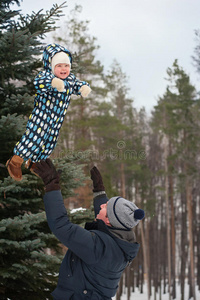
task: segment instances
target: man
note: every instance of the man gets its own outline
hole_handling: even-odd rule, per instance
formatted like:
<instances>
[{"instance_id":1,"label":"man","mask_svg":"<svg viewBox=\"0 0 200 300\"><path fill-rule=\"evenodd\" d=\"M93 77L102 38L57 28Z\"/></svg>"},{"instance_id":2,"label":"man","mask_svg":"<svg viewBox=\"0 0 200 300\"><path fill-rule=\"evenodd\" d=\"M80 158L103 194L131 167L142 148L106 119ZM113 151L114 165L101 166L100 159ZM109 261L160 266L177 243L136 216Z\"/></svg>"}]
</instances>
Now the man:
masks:
<instances>
[{"instance_id":1,"label":"man","mask_svg":"<svg viewBox=\"0 0 200 300\"><path fill-rule=\"evenodd\" d=\"M96 220L91 223L86 223L85 229L77 225L70 222L64 205L59 183L59 175L50 159L36 163L35 172L41 177L44 183L46 192L44 199L46 213L48 224L51 230L55 235L68 249L68 250L61 264L57 288L51 293L55 300L82 300L86 299L91 300L110 300L116 293L121 275L126 267L136 256L139 249L139 245L135 240L135 235L132 229L144 216L144 211L140 209L133 203L121 197L114 197L109 200L106 195L101 175L96 167L91 168L91 178L93 182L94 202L94 207Z\"/></svg>"}]
</instances>

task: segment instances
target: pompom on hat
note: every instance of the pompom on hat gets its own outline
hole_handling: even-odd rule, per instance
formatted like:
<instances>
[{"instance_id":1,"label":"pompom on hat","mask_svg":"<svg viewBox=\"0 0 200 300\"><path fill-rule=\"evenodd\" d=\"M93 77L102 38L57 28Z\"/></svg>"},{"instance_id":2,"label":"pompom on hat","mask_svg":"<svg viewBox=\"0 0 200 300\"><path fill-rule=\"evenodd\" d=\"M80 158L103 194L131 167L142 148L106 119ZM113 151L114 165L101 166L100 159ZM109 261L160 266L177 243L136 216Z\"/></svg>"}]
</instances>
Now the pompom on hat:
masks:
<instances>
[{"instance_id":1,"label":"pompom on hat","mask_svg":"<svg viewBox=\"0 0 200 300\"><path fill-rule=\"evenodd\" d=\"M107 203L107 213L108 219L111 225L116 228L129 230L134 227L138 224L140 220L144 218L145 214L144 210L140 209L133 203L121 197L112 197Z\"/></svg>"},{"instance_id":2,"label":"pompom on hat","mask_svg":"<svg viewBox=\"0 0 200 300\"><path fill-rule=\"evenodd\" d=\"M70 70L71 68L71 64L70 59L67 53L66 53L62 51L57 53L52 57L51 64L52 72L54 75L54 69L57 64L65 63L66 64L70 65Z\"/></svg>"}]
</instances>

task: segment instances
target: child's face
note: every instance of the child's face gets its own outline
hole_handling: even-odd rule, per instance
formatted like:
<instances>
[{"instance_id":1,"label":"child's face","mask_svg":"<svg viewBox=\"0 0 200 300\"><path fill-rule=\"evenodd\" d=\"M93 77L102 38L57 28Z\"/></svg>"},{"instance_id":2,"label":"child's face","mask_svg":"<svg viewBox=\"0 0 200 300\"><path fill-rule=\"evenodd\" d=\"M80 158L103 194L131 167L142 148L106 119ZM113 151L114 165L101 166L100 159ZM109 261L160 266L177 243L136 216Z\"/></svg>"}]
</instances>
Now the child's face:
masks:
<instances>
[{"instance_id":1,"label":"child's face","mask_svg":"<svg viewBox=\"0 0 200 300\"><path fill-rule=\"evenodd\" d=\"M69 76L70 72L70 65L63 63L59 63L61 64L57 64L54 69L54 72L55 76L61 79L64 79Z\"/></svg>"}]
</instances>

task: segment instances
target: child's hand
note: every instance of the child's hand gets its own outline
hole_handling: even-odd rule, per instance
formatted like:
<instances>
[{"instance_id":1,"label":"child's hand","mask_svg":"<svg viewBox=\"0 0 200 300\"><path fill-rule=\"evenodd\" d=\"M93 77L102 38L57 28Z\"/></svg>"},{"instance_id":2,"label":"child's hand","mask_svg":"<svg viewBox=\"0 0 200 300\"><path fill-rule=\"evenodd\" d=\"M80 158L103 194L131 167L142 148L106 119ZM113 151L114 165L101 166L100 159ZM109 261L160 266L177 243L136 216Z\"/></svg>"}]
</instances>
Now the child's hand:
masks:
<instances>
[{"instance_id":1,"label":"child's hand","mask_svg":"<svg viewBox=\"0 0 200 300\"><path fill-rule=\"evenodd\" d=\"M87 97L91 91L91 88L89 86L85 85L83 85L80 89L81 96L83 97Z\"/></svg>"},{"instance_id":2,"label":"child's hand","mask_svg":"<svg viewBox=\"0 0 200 300\"><path fill-rule=\"evenodd\" d=\"M65 86L63 80L58 78L53 78L52 82L51 83L52 87L57 89L59 93L60 92L63 92L65 88Z\"/></svg>"}]
</instances>

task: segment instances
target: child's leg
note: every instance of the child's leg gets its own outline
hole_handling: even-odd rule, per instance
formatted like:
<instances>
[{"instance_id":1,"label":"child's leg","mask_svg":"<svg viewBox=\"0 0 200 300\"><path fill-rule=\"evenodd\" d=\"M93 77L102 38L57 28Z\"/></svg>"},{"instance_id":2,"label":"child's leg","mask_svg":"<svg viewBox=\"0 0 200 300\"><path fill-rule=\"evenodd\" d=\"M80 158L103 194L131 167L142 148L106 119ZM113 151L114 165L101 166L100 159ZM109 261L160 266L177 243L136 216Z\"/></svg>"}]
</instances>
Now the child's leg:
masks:
<instances>
[{"instance_id":1,"label":"child's leg","mask_svg":"<svg viewBox=\"0 0 200 300\"><path fill-rule=\"evenodd\" d=\"M36 174L34 175L39 176L34 172L35 166L35 162L38 161L47 159L50 155L54 149L56 145L56 140L55 143L51 144L51 146L49 146L49 139L43 146L41 151L36 155L33 155L33 157L27 160L25 164L25 167L31 171L31 173ZM35 159L36 159L36 161L32 161Z\"/></svg>"},{"instance_id":2,"label":"child's leg","mask_svg":"<svg viewBox=\"0 0 200 300\"><path fill-rule=\"evenodd\" d=\"M32 155L32 157L27 160L25 164L25 167L31 171L31 173L36 174L34 175L39 176L34 172L35 166L35 162L39 162L38 161L47 159L50 155L54 149L56 145L58 136L58 131L56 131L53 129L51 129L46 139L41 147L37 152ZM50 133L51 131L52 133L52 134Z\"/></svg>"},{"instance_id":3,"label":"child's leg","mask_svg":"<svg viewBox=\"0 0 200 300\"><path fill-rule=\"evenodd\" d=\"M42 146L42 150L37 156L37 161L44 160L48 158L51 154L55 148L56 147L59 131L52 129L49 133L48 138L47 138ZM34 155L33 158L34 160Z\"/></svg>"},{"instance_id":4,"label":"child's leg","mask_svg":"<svg viewBox=\"0 0 200 300\"><path fill-rule=\"evenodd\" d=\"M26 130L20 140L15 146L14 150L14 154L23 157L24 161L29 161L27 160L31 159L31 161L35 162L39 161L38 157L43 150L43 145L48 138L49 134L50 128L48 123L44 123L44 121L41 121L41 123L37 124L37 118L35 117L33 118L34 122L30 120L27 124Z\"/></svg>"},{"instance_id":5,"label":"child's leg","mask_svg":"<svg viewBox=\"0 0 200 300\"><path fill-rule=\"evenodd\" d=\"M33 173L35 174L34 169L34 163L41 160L44 160L50 156L56 145L61 125L57 124L53 127L51 124L52 127L47 126L47 124L39 124L35 130L36 125L31 125L34 123L29 122L27 125L26 131L19 142L15 145L14 153L19 156L19 155L24 157L24 161L26 161L25 167L29 169Z\"/></svg>"},{"instance_id":6,"label":"child's leg","mask_svg":"<svg viewBox=\"0 0 200 300\"><path fill-rule=\"evenodd\" d=\"M42 145L44 142L43 138L44 140L48 135L47 131L48 129L47 125L41 132L37 130L34 131L28 127L29 123L28 124L26 130L26 131L20 140L15 146L14 150L14 154L11 158L11 159L7 161L6 165L9 173L12 178L18 181L22 180L22 175L21 166L23 162L33 158L33 156L37 157L40 151L42 151Z\"/></svg>"}]
</instances>

